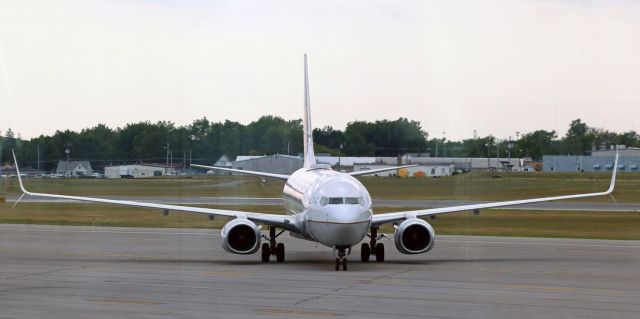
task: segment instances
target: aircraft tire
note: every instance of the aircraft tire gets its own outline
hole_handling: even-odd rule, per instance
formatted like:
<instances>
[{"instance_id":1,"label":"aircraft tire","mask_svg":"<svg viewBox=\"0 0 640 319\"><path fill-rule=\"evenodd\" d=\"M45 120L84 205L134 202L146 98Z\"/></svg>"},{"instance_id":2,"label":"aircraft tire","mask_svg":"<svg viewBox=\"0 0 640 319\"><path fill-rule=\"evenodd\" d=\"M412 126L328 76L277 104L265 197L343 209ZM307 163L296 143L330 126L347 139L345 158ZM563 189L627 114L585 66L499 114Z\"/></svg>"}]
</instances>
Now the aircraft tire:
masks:
<instances>
[{"instance_id":1,"label":"aircraft tire","mask_svg":"<svg viewBox=\"0 0 640 319\"><path fill-rule=\"evenodd\" d=\"M266 262L265 263L269 262L270 256L270 247L268 243L263 243L262 245L261 252L261 256L262 262Z\"/></svg>"},{"instance_id":2,"label":"aircraft tire","mask_svg":"<svg viewBox=\"0 0 640 319\"><path fill-rule=\"evenodd\" d=\"M371 250L369 244L367 243L363 243L361 246L361 261L364 262L368 262L370 258L371 254Z\"/></svg>"},{"instance_id":3,"label":"aircraft tire","mask_svg":"<svg viewBox=\"0 0 640 319\"><path fill-rule=\"evenodd\" d=\"M376 246L375 252L376 258L376 262L384 262L385 259L384 246L382 243L378 243Z\"/></svg>"},{"instance_id":4,"label":"aircraft tire","mask_svg":"<svg viewBox=\"0 0 640 319\"><path fill-rule=\"evenodd\" d=\"M278 243L276 246L276 259L278 263L284 262L285 258L285 248L283 243Z\"/></svg>"}]
</instances>

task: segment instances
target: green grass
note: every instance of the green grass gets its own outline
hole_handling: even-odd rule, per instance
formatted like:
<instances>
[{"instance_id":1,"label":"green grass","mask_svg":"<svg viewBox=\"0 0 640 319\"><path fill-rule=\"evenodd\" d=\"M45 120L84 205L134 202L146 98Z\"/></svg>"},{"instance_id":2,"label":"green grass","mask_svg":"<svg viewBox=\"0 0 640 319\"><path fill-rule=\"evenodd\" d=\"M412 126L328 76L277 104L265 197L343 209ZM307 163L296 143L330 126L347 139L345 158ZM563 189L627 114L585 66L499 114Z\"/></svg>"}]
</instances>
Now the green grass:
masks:
<instances>
[{"instance_id":1,"label":"green grass","mask_svg":"<svg viewBox=\"0 0 640 319\"><path fill-rule=\"evenodd\" d=\"M160 210L88 203L21 203L12 210L11 203L0 204L0 223L13 224L75 225L80 226L144 227L206 228L220 228L230 219L222 217L217 217L211 222L207 216L193 213L171 212L169 216L164 216ZM218 208L270 213L284 213L280 206L237 206L229 207L217 206Z\"/></svg>"},{"instance_id":2,"label":"green grass","mask_svg":"<svg viewBox=\"0 0 640 319\"><path fill-rule=\"evenodd\" d=\"M610 175L606 173L502 173L475 172L466 174L442 178L398 178L364 177L360 179L370 192L373 199L454 199L477 200L506 200L587 192L604 191L609 185ZM227 196L250 197L281 197L284 181L270 179L265 183L261 183L259 178L235 176L207 176L192 178L167 178L124 180L90 179L30 179L24 180L28 189L35 192L45 192L72 195L103 196ZM640 173L623 173L619 175L614 196L620 202L640 202ZM19 194L17 179L0 179L0 194ZM602 198L583 199L583 201L602 201Z\"/></svg>"},{"instance_id":3,"label":"green grass","mask_svg":"<svg viewBox=\"0 0 640 319\"><path fill-rule=\"evenodd\" d=\"M640 240L640 213L604 212L578 212L483 210L480 216L474 216L468 212L443 215L429 221L434 227L437 234L466 235L571 238L587 238ZM12 210L10 203L0 204L0 223L11 224L33 224L99 226L140 227L209 228L221 228L229 219L217 218L213 221L200 214L173 212L168 216L162 216L162 211L128 207L83 203L22 203ZM220 208L269 213L283 213L282 206L214 206ZM413 208L376 208L376 213L404 210L409 210ZM391 235L394 229L390 226L384 226L383 231Z\"/></svg>"},{"instance_id":4,"label":"green grass","mask_svg":"<svg viewBox=\"0 0 640 319\"><path fill-rule=\"evenodd\" d=\"M221 176L208 176L204 177L184 178L123 179L24 179L25 187L31 191L35 192L54 193L68 195L103 196L174 196L178 197L201 196L240 196L263 197L280 197L284 185L283 181L270 180L266 183L261 183L260 179L251 177ZM14 179L5 179L3 185L0 189L0 194L20 194L18 180Z\"/></svg>"},{"instance_id":5,"label":"green grass","mask_svg":"<svg viewBox=\"0 0 640 319\"><path fill-rule=\"evenodd\" d=\"M610 175L598 173L499 173L475 172L466 174L442 178L422 178L408 179L386 178L370 178L362 179L363 183L370 192L373 198L384 199L455 199L478 200L499 200L518 199L602 191L608 188L610 181ZM616 185L615 198L620 202L640 202L640 174L620 174ZM602 198L589 198L582 201L602 201Z\"/></svg>"},{"instance_id":6,"label":"green grass","mask_svg":"<svg viewBox=\"0 0 640 319\"><path fill-rule=\"evenodd\" d=\"M370 192L374 199L436 199L503 200L599 191L603 191L608 187L610 175L606 173L501 173L476 172L467 174L443 178L426 178L406 179L365 177L360 179ZM547 237L640 239L640 213L524 211L484 210L481 216L472 216L468 213L459 213L440 216L431 222L439 234ZM270 179L265 183L261 183L259 178L232 176L207 176L194 178L166 178L131 180L106 180L72 179L48 180L28 179L24 181L31 191L76 195L99 196L166 196L177 197L202 196L280 197L284 182ZM165 218L160 212L146 209L83 203L20 203L14 211L10 209L12 203L0 204L0 223L32 223L36 224L157 227L220 228L228 219L220 218L210 221L203 215L185 213L173 213ZM614 195L619 202L640 202L640 174L620 174ZM283 213L282 206L232 206L225 208L258 212ZM16 179L0 179L0 194L20 194ZM397 208L377 208L376 213L405 210ZM611 201L601 197L586 200L593 201ZM390 226L384 229L389 233L394 232Z\"/></svg>"}]
</instances>

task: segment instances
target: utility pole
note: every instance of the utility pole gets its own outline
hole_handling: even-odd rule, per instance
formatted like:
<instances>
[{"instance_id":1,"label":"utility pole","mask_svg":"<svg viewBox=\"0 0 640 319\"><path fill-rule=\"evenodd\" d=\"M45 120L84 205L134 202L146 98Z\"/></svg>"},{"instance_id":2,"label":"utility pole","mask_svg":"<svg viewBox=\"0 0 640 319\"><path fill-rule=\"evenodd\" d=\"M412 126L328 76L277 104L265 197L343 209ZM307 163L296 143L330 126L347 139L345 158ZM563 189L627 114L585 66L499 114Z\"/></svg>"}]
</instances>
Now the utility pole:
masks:
<instances>
[{"instance_id":1,"label":"utility pole","mask_svg":"<svg viewBox=\"0 0 640 319\"><path fill-rule=\"evenodd\" d=\"M37 149L37 168L39 174L40 172L40 145L38 142Z\"/></svg>"}]
</instances>

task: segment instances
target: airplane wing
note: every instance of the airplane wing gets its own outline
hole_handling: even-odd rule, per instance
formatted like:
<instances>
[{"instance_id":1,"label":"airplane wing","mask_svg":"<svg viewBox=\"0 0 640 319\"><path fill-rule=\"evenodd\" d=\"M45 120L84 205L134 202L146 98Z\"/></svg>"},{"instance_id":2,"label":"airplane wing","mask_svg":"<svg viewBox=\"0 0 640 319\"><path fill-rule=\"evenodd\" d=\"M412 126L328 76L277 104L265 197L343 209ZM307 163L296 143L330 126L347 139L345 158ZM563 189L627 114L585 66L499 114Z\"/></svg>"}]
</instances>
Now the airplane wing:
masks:
<instances>
[{"instance_id":1,"label":"airplane wing","mask_svg":"<svg viewBox=\"0 0 640 319\"><path fill-rule=\"evenodd\" d=\"M614 189L618 164L618 154L616 154L613 171L609 188L605 192L601 192L578 194L528 199L476 204L427 209L409 211L378 214L373 214L372 227L374 227L389 223L401 221L407 219L464 211L503 207L542 202L592 197L599 196L608 195L612 193Z\"/></svg>"},{"instance_id":2,"label":"airplane wing","mask_svg":"<svg viewBox=\"0 0 640 319\"><path fill-rule=\"evenodd\" d=\"M287 180L289 177L289 175L270 173L254 171L226 168L210 166L191 164L191 166L195 167L225 171L245 174L252 175L256 175L258 176L274 178L283 180Z\"/></svg>"},{"instance_id":3,"label":"airplane wing","mask_svg":"<svg viewBox=\"0 0 640 319\"><path fill-rule=\"evenodd\" d=\"M27 191L24 186L20 173L15 154L13 153L14 160L20 188L23 193L16 203L24 196L45 197L100 203L120 205L135 207L159 209L166 211L178 211L196 213L207 215L220 216L235 218L247 219L259 223L275 226L283 229L297 231L298 227L295 222L290 216L273 214L258 213L239 211L186 206L172 205L152 203L122 200L117 200L102 198L62 195L56 194L38 193Z\"/></svg>"},{"instance_id":4,"label":"airplane wing","mask_svg":"<svg viewBox=\"0 0 640 319\"><path fill-rule=\"evenodd\" d=\"M375 169L357 171L346 173L352 176L358 176L370 174L387 171L391 170L395 170L405 168L417 166L417 164L413 164L411 165L407 165L391 167L387 167Z\"/></svg>"}]
</instances>

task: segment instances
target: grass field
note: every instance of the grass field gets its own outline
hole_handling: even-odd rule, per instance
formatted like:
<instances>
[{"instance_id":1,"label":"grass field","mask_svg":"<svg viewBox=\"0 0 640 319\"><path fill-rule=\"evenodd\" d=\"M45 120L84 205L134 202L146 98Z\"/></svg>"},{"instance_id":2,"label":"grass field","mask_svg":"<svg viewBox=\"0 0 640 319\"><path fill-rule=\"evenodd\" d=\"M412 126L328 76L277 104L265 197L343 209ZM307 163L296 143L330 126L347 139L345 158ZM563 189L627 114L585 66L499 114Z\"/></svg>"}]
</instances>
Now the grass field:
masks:
<instances>
[{"instance_id":1,"label":"grass field","mask_svg":"<svg viewBox=\"0 0 640 319\"><path fill-rule=\"evenodd\" d=\"M611 239L629 239L640 240L640 214L636 213L528 211L484 210L479 217L466 212L439 216L434 220L429 220L438 234L537 237L590 238ZM52 204L22 203L12 210L10 203L0 204L0 223L67 225L98 226L202 228L220 228L229 220L225 218L217 218L212 222L205 216L197 214L173 212L168 216L163 216L160 211L127 207L82 203L58 203ZM270 213L284 213L281 206L235 206L231 207L215 206L221 208ZM410 208L387 208L376 210L376 213L412 209ZM385 226L382 231L392 234L393 230L391 226Z\"/></svg>"},{"instance_id":2,"label":"grass field","mask_svg":"<svg viewBox=\"0 0 640 319\"><path fill-rule=\"evenodd\" d=\"M436 199L503 200L606 190L610 178L610 174L572 173L501 173L476 172L468 174L441 178L400 179L392 178L360 178L374 199ZM484 210L481 216L472 216L468 213L459 213L441 216L431 222L439 234L546 237L592 238L617 239L640 239L640 213L635 213ZM168 178L129 180L108 180L70 179L48 180L28 179L24 182L31 191L73 195L104 196L170 196L175 197L202 196L281 197L283 181L269 180L262 184L258 178L232 176L207 176L192 178ZM204 216L186 213L173 213L165 218L160 212L146 209L83 203L22 203L11 211L11 203L0 204L0 223L33 223L37 224L156 227L220 228L228 220L220 217L211 222ZM614 195L618 202L640 202L640 174L620 174ZM225 208L258 212L283 213L282 206L234 206ZM20 194L16 179L3 179L0 194ZM376 209L376 213L412 209L386 208ZM602 197L587 200L607 202L611 199ZM390 226L383 230L389 233L394 232Z\"/></svg>"},{"instance_id":3,"label":"grass field","mask_svg":"<svg viewBox=\"0 0 640 319\"><path fill-rule=\"evenodd\" d=\"M408 179L365 177L360 179L375 199L455 199L478 200L503 200L599 191L603 191L608 187L610 175L605 173L503 173L476 172L443 178L422 178ZM58 179L31 179L25 180L28 189L37 192L48 192L72 195L129 196L228 196L251 197L280 197L284 183L278 180L269 179L266 183L261 183L259 178L234 176L208 176L191 178L168 178L125 180ZM616 200L620 202L640 202L640 173L623 173L618 176L615 194ZM0 194L18 194L19 190L15 179L3 179ZM602 201L602 198L584 199L584 201Z\"/></svg>"}]
</instances>

